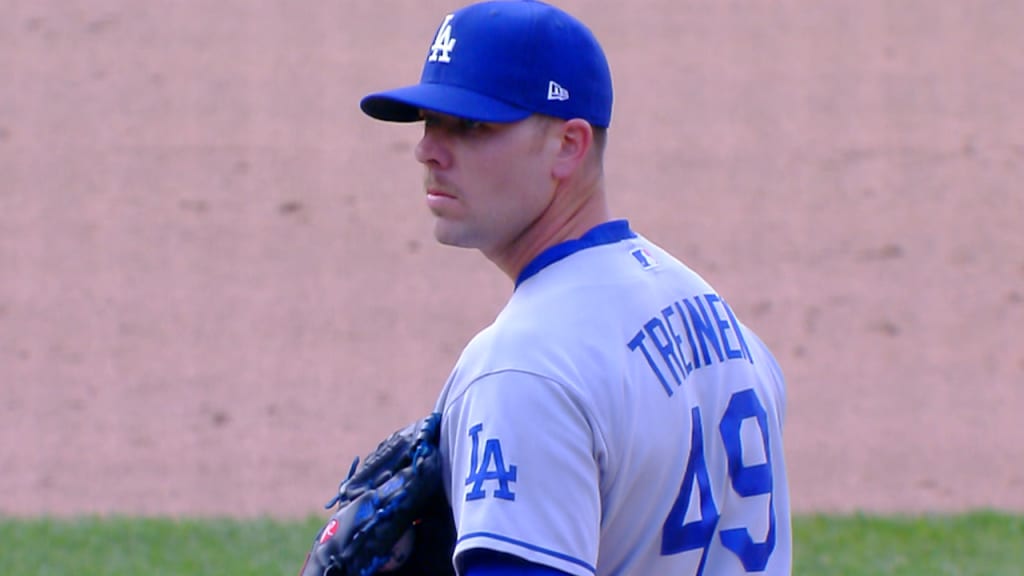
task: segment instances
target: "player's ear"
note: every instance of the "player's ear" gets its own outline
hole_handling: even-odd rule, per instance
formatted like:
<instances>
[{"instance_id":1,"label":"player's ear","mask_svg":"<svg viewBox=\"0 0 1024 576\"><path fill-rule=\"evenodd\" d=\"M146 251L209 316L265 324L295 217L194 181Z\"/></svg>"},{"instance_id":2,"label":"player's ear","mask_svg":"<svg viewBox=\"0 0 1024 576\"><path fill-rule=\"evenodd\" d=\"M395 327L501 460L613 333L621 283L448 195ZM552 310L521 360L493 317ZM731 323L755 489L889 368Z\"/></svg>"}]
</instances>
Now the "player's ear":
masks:
<instances>
[{"instance_id":1,"label":"player's ear","mask_svg":"<svg viewBox=\"0 0 1024 576\"><path fill-rule=\"evenodd\" d=\"M552 175L557 179L565 179L574 173L584 162L594 143L593 129L587 121L578 118L566 121L557 125L559 144L558 150L552 170Z\"/></svg>"}]
</instances>

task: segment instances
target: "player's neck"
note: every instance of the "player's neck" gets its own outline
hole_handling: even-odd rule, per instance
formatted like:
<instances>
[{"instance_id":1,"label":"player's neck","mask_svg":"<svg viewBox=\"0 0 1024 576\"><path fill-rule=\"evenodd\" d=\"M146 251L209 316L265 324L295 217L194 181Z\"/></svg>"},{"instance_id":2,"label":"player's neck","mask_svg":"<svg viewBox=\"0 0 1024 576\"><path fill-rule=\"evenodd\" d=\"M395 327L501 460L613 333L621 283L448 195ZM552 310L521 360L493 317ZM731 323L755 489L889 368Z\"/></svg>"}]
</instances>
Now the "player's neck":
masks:
<instances>
[{"instance_id":1,"label":"player's neck","mask_svg":"<svg viewBox=\"0 0 1024 576\"><path fill-rule=\"evenodd\" d=\"M590 183L589 189L581 191L567 191L556 196L556 201L514 242L503 250L484 254L501 269L511 280L515 281L523 269L540 254L552 246L571 240L579 238L594 227L611 219L602 180Z\"/></svg>"}]
</instances>

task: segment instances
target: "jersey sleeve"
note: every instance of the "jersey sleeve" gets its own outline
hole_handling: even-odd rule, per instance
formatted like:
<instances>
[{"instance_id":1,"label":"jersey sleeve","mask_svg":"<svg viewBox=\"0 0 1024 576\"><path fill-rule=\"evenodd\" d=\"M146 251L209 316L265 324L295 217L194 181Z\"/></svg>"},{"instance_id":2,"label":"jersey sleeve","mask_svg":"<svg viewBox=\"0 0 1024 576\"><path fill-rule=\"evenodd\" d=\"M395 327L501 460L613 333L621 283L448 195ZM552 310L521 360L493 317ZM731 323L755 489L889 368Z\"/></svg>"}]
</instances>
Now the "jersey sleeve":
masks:
<instances>
[{"instance_id":1,"label":"jersey sleeve","mask_svg":"<svg viewBox=\"0 0 1024 576\"><path fill-rule=\"evenodd\" d=\"M448 487L458 534L455 556L474 549L488 549L513 555L575 575L585 576L595 574L600 532L599 470L594 453L595 442L586 409L567 388L551 380L525 372L510 370L487 375L473 382L459 394L449 398L444 409L442 449L448 452Z\"/></svg>"},{"instance_id":2,"label":"jersey sleeve","mask_svg":"<svg viewBox=\"0 0 1024 576\"><path fill-rule=\"evenodd\" d=\"M463 571L464 576L570 576L566 572L549 567L536 564L498 552L488 550L474 554L472 559L464 564Z\"/></svg>"}]
</instances>

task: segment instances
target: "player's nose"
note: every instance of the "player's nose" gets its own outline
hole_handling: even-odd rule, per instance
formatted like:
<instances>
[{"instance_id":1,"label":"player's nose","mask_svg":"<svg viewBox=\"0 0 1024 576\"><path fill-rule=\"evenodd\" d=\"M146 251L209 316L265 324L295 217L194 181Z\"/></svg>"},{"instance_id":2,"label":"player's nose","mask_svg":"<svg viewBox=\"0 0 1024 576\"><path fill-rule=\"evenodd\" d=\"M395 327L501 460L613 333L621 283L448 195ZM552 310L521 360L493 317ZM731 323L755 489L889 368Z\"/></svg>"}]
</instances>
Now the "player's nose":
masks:
<instances>
[{"instance_id":1,"label":"player's nose","mask_svg":"<svg viewBox=\"0 0 1024 576\"><path fill-rule=\"evenodd\" d=\"M443 139L439 133L427 127L422 137L414 149L414 155L417 161L426 165L444 168L449 166L451 162L451 155L447 148L444 144Z\"/></svg>"}]
</instances>

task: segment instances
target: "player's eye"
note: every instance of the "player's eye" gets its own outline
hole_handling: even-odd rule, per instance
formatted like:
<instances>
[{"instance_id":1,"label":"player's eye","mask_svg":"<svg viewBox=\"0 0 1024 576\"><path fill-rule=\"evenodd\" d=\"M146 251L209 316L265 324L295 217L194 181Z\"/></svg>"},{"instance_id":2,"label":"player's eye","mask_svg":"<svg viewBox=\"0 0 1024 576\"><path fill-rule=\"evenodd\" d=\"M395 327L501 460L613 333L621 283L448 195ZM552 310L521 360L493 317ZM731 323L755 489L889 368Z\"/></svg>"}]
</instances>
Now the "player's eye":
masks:
<instances>
[{"instance_id":1,"label":"player's eye","mask_svg":"<svg viewBox=\"0 0 1024 576\"><path fill-rule=\"evenodd\" d=\"M421 117L424 122L425 129L439 129L454 135L468 135L477 133L482 131L486 128L487 124L476 120L421 112Z\"/></svg>"},{"instance_id":2,"label":"player's eye","mask_svg":"<svg viewBox=\"0 0 1024 576\"><path fill-rule=\"evenodd\" d=\"M483 123L475 120L465 119L459 119L457 129L461 132L470 132L479 130L483 127Z\"/></svg>"},{"instance_id":3,"label":"player's eye","mask_svg":"<svg viewBox=\"0 0 1024 576\"><path fill-rule=\"evenodd\" d=\"M432 114L428 114L421 112L420 114L420 118L424 123L425 127L432 127L436 126L440 124L440 118L437 116Z\"/></svg>"}]
</instances>

